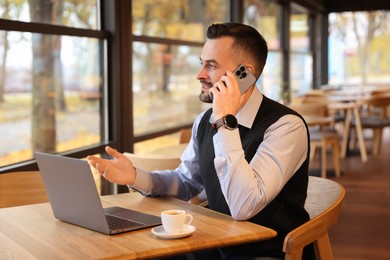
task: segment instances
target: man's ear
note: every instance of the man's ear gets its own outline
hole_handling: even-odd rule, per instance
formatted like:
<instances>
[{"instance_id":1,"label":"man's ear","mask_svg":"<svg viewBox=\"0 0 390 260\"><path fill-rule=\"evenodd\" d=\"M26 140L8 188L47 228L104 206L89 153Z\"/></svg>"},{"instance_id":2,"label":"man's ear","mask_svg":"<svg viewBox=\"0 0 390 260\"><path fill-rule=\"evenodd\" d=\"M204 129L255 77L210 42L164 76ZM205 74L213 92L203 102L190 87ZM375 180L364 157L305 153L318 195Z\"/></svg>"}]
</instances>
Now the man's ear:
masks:
<instances>
[{"instance_id":1,"label":"man's ear","mask_svg":"<svg viewBox=\"0 0 390 260\"><path fill-rule=\"evenodd\" d=\"M255 72L254 66L251 64L249 63L244 65L249 69L252 74L256 73Z\"/></svg>"},{"instance_id":2,"label":"man's ear","mask_svg":"<svg viewBox=\"0 0 390 260\"><path fill-rule=\"evenodd\" d=\"M246 64L245 64L249 71L258 79L261 75L258 74L258 71L256 74L255 67L250 63Z\"/></svg>"}]
</instances>

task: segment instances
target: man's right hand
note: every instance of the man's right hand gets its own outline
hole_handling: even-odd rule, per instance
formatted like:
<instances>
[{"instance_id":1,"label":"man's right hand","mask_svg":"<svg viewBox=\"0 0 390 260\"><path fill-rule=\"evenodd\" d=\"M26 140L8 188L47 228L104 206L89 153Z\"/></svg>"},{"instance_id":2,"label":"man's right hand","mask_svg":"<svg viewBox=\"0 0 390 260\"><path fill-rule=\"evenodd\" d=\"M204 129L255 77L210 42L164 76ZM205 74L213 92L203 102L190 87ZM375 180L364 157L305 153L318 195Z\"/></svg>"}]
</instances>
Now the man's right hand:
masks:
<instances>
[{"instance_id":1,"label":"man's right hand","mask_svg":"<svg viewBox=\"0 0 390 260\"><path fill-rule=\"evenodd\" d=\"M236 115L241 107L241 95L237 80L231 71L226 71L226 75L222 76L220 80L216 82L210 91L213 95L213 109L214 119L217 120L228 114Z\"/></svg>"},{"instance_id":2,"label":"man's right hand","mask_svg":"<svg viewBox=\"0 0 390 260\"><path fill-rule=\"evenodd\" d=\"M114 158L111 160L105 159L94 156L89 156L87 157L89 164L93 166L104 178L113 183L124 185L131 185L134 183L136 176L136 171L132 162L126 157L121 153L114 149L106 145L105 151Z\"/></svg>"}]
</instances>

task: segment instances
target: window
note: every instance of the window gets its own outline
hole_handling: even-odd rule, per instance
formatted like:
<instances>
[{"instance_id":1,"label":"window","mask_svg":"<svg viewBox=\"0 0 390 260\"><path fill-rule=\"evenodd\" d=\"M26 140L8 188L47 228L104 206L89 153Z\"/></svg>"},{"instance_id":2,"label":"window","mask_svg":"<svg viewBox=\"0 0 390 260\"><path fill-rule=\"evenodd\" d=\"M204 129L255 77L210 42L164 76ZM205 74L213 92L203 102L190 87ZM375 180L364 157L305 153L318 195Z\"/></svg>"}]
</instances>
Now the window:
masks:
<instances>
[{"instance_id":1,"label":"window","mask_svg":"<svg viewBox=\"0 0 390 260\"><path fill-rule=\"evenodd\" d=\"M2 19L26 22L35 22L56 25L60 25L78 28L91 29L99 29L100 25L98 22L98 15L97 0L50 0L38 1L34 0L30 1L22 0L17 1L13 0L2 0L0 6L0 14Z\"/></svg>"},{"instance_id":2,"label":"window","mask_svg":"<svg viewBox=\"0 0 390 260\"><path fill-rule=\"evenodd\" d=\"M280 5L268 0L244 0L244 15L243 22L256 28L263 36L267 42L269 49L274 50L280 49L281 43L280 35L281 30L280 26L281 22L281 7Z\"/></svg>"},{"instance_id":3,"label":"window","mask_svg":"<svg viewBox=\"0 0 390 260\"><path fill-rule=\"evenodd\" d=\"M134 118L134 131L136 136L175 127L179 125L191 124L193 120L200 112L206 108L204 104L198 99L199 91L199 84L195 77L199 68L199 61L200 47L193 47L182 45L153 44L136 42L133 45L133 96Z\"/></svg>"},{"instance_id":4,"label":"window","mask_svg":"<svg viewBox=\"0 0 390 260\"><path fill-rule=\"evenodd\" d=\"M388 87L390 79L390 51L388 47L390 40L390 11L375 11L373 12L355 12L333 13L329 14L329 84L337 87L348 86L371 86L369 85Z\"/></svg>"},{"instance_id":5,"label":"window","mask_svg":"<svg viewBox=\"0 0 390 260\"><path fill-rule=\"evenodd\" d=\"M197 115L208 107L197 99L200 92L200 86L195 76L200 68L199 58L204 41L207 27L214 22L227 22L227 4L225 0L209 1L192 0L188 1L171 1L167 0L159 1L146 0L146 1L132 1L132 31L133 35L132 52L132 78L134 130L134 135L138 137L149 134L191 124Z\"/></svg>"},{"instance_id":6,"label":"window","mask_svg":"<svg viewBox=\"0 0 390 260\"><path fill-rule=\"evenodd\" d=\"M3 141L0 150L0 167L32 159L34 150L53 153L71 151L100 144L106 140L106 123L102 113L104 90L104 62L105 34L94 29L101 28L97 21L98 11L96 0L86 1L48 1L2 1L0 7L0 15L3 20L0 24L0 133Z\"/></svg>"},{"instance_id":7,"label":"window","mask_svg":"<svg viewBox=\"0 0 390 260\"><path fill-rule=\"evenodd\" d=\"M269 51L266 65L262 75L258 81L257 84L262 93L264 93L269 98L280 101L282 96L282 92L283 80L282 76L283 68L281 44L281 6L272 1L260 0L244 0L244 23L252 26L258 30L264 37L268 44Z\"/></svg>"},{"instance_id":8,"label":"window","mask_svg":"<svg viewBox=\"0 0 390 260\"><path fill-rule=\"evenodd\" d=\"M303 95L311 89L313 84L313 55L311 51L309 28L309 16L306 9L295 4L291 4L290 27L290 93L292 97Z\"/></svg>"}]
</instances>

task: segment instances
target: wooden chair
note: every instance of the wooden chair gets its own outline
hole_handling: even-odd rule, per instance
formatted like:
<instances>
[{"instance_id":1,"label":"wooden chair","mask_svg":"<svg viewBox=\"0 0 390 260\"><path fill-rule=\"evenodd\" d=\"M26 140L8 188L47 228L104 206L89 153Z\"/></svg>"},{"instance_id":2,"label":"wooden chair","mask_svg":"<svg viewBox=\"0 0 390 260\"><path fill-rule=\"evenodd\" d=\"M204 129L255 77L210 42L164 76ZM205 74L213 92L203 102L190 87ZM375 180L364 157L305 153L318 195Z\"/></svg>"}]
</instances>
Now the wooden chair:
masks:
<instances>
[{"instance_id":1,"label":"wooden chair","mask_svg":"<svg viewBox=\"0 0 390 260\"><path fill-rule=\"evenodd\" d=\"M173 169L177 168L180 164L181 162L180 157L168 157L141 155L125 152L124 155L132 161L134 166L141 169L148 171L163 170L169 169Z\"/></svg>"},{"instance_id":2,"label":"wooden chair","mask_svg":"<svg viewBox=\"0 0 390 260\"><path fill-rule=\"evenodd\" d=\"M386 89L375 90L371 92L371 96L380 97L378 96L385 97L387 96L388 98L390 95L390 88L384 88Z\"/></svg>"},{"instance_id":3,"label":"wooden chair","mask_svg":"<svg viewBox=\"0 0 390 260\"><path fill-rule=\"evenodd\" d=\"M368 99L364 99L360 101L361 107L366 108L366 114L361 114L361 124L363 129L373 129L373 154L376 155L380 154L382 139L382 132L385 127L390 127L390 116L389 112L390 104L390 95L375 95ZM351 123L354 125L354 122Z\"/></svg>"},{"instance_id":4,"label":"wooden chair","mask_svg":"<svg viewBox=\"0 0 390 260\"><path fill-rule=\"evenodd\" d=\"M333 161L335 172L336 177L340 177L340 152L339 135L334 126L331 122L327 127L323 128L324 127L313 126L309 127L311 148L310 155L311 161L314 157L315 151L317 147L321 147L321 177L326 178L326 151L328 146L330 146L332 150L333 157ZM326 103L303 103L301 104L296 104L289 106L294 110L300 114L304 117L328 117L328 109Z\"/></svg>"},{"instance_id":5,"label":"wooden chair","mask_svg":"<svg viewBox=\"0 0 390 260\"><path fill-rule=\"evenodd\" d=\"M315 94L311 93L310 95L309 93L302 98L302 103L306 104L308 103L313 104L313 103L326 105L328 108L326 112L327 116L333 117L334 120L333 125L346 122L345 121L345 115L335 110L329 109L329 104L337 103L337 102L330 100L328 94L330 94L323 91L322 92L318 92Z\"/></svg>"},{"instance_id":6,"label":"wooden chair","mask_svg":"<svg viewBox=\"0 0 390 260\"><path fill-rule=\"evenodd\" d=\"M139 155L132 153L125 152L124 155L132 161L134 166L141 169L148 171L175 169L179 166L181 162L180 157L169 157L153 156ZM196 196L189 201L194 204L202 206L206 206L208 204L206 196L203 190L198 196Z\"/></svg>"},{"instance_id":7,"label":"wooden chair","mask_svg":"<svg viewBox=\"0 0 390 260\"><path fill-rule=\"evenodd\" d=\"M188 142L190 141L192 134L192 128L184 128L180 130L179 143L180 144L190 143ZM205 192L205 190L204 190L190 201L193 203L202 206L207 206L208 202L207 200L207 196Z\"/></svg>"},{"instance_id":8,"label":"wooden chair","mask_svg":"<svg viewBox=\"0 0 390 260\"><path fill-rule=\"evenodd\" d=\"M192 129L190 128L184 128L180 130L179 135L179 144L188 143L189 143L189 142L191 138L192 133Z\"/></svg>"},{"instance_id":9,"label":"wooden chair","mask_svg":"<svg viewBox=\"0 0 390 260\"><path fill-rule=\"evenodd\" d=\"M337 223L340 212L342 202L345 195L345 190L341 185L331 180L317 177L309 176L308 195L305 204L305 208L308 212L310 216L310 220L288 233L284 240L283 251L286 253L285 260L301 260L304 247L314 242L314 246L317 259L332 260L333 256L332 250L328 233L330 227Z\"/></svg>"},{"instance_id":10,"label":"wooden chair","mask_svg":"<svg viewBox=\"0 0 390 260\"><path fill-rule=\"evenodd\" d=\"M25 171L23 172L16 172L6 173L0 174L0 208L7 207L19 206L24 205L48 202L48 198L46 190L42 179L39 171Z\"/></svg>"}]
</instances>

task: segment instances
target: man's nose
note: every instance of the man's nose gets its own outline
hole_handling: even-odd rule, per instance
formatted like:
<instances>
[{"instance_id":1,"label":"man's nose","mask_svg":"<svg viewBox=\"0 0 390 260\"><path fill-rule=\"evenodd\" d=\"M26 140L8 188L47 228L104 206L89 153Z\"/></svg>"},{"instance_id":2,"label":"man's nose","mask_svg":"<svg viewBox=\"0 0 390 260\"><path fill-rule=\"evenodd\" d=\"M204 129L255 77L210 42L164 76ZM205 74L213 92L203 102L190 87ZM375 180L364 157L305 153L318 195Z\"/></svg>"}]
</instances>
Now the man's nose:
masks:
<instances>
[{"instance_id":1,"label":"man's nose","mask_svg":"<svg viewBox=\"0 0 390 260\"><path fill-rule=\"evenodd\" d=\"M201 79L205 79L207 78L207 74L205 69L202 67L197 74L196 78L199 80Z\"/></svg>"}]
</instances>

